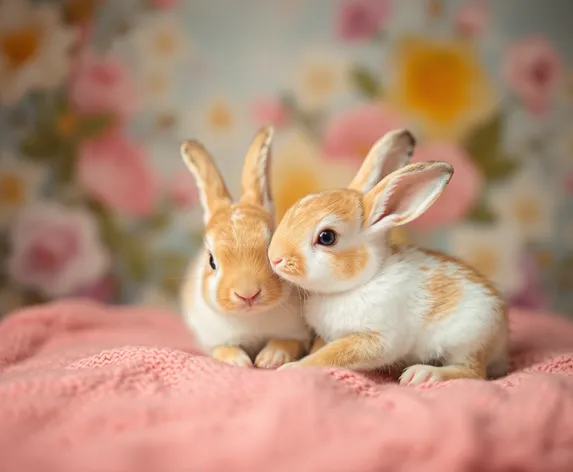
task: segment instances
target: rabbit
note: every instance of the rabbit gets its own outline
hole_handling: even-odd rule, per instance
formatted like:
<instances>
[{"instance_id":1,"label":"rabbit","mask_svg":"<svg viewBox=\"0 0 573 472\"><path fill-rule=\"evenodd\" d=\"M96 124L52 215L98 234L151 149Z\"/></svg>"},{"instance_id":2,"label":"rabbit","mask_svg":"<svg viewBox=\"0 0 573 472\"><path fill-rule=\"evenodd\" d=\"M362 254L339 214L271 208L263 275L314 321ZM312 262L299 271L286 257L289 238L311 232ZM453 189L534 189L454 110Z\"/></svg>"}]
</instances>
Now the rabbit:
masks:
<instances>
[{"instance_id":1,"label":"rabbit","mask_svg":"<svg viewBox=\"0 0 573 472\"><path fill-rule=\"evenodd\" d=\"M181 155L187 167L195 177L205 223L204 246L188 268L181 290L181 300L184 318L204 350L214 358L229 364L246 367L275 368L287 362L295 361L304 355L311 339L311 332L303 320L299 293L292 285L278 277L272 270L267 258L267 250L274 224L273 213L265 208L271 205L269 182L270 146L274 130L269 124L258 131L249 147L242 174L242 197L234 204L223 179L211 156L198 141L186 141L181 146Z\"/></svg>"},{"instance_id":2,"label":"rabbit","mask_svg":"<svg viewBox=\"0 0 573 472\"><path fill-rule=\"evenodd\" d=\"M289 208L275 230L268 251L268 256L274 271L281 277L308 292L303 311L306 321L324 341L325 345L297 362L284 364L281 369L299 366L332 366L358 370L376 370L380 368L406 367L399 377L400 384L416 385L425 382L504 375L508 369L508 322L505 304L496 288L485 278L463 262L441 253L407 245L391 245L387 237L390 229L410 222L425 212L441 194L453 175L453 166L444 162L408 163L416 142L408 130L394 130L382 137L372 148L347 189L331 190L305 196Z\"/></svg>"}]
</instances>

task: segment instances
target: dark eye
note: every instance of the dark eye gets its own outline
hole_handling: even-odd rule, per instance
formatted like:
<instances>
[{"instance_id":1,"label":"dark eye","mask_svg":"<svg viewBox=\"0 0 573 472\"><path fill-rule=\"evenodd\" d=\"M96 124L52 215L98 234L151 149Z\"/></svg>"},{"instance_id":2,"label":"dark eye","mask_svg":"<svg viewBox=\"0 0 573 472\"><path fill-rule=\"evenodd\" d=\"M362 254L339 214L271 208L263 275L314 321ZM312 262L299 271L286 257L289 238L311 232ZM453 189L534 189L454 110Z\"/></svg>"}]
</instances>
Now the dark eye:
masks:
<instances>
[{"instance_id":1,"label":"dark eye","mask_svg":"<svg viewBox=\"0 0 573 472\"><path fill-rule=\"evenodd\" d=\"M216 265L212 254L210 252L209 254L209 264L211 268L211 269L216 270Z\"/></svg>"},{"instance_id":2,"label":"dark eye","mask_svg":"<svg viewBox=\"0 0 573 472\"><path fill-rule=\"evenodd\" d=\"M321 231L317 239L317 244L325 246L331 246L335 244L337 238L337 234L332 230L328 229Z\"/></svg>"}]
</instances>

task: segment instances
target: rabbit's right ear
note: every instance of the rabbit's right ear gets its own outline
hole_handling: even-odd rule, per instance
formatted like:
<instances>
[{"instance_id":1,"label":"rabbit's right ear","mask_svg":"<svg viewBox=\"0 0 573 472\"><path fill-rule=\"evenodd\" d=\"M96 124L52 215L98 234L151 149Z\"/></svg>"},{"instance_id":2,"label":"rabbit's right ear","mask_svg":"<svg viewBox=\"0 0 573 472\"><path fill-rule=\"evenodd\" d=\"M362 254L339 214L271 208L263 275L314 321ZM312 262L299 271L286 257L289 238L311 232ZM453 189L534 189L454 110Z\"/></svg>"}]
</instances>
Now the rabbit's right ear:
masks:
<instances>
[{"instance_id":1,"label":"rabbit's right ear","mask_svg":"<svg viewBox=\"0 0 573 472\"><path fill-rule=\"evenodd\" d=\"M195 178L200 200L204 213L204 223L206 224L217 209L222 207L231 205L232 201L231 197L224 181L216 165L210 155L198 141L192 140L184 142L181 146L180 151L184 162Z\"/></svg>"},{"instance_id":2,"label":"rabbit's right ear","mask_svg":"<svg viewBox=\"0 0 573 472\"><path fill-rule=\"evenodd\" d=\"M350 184L348 188L366 193L373 189L375 185L392 172L406 165L414 151L415 143L415 137L407 130L403 129L392 131L387 133L373 145L358 172Z\"/></svg>"},{"instance_id":3,"label":"rabbit's right ear","mask_svg":"<svg viewBox=\"0 0 573 472\"><path fill-rule=\"evenodd\" d=\"M242 175L242 201L252 203L263 206L271 200L270 177L270 156L271 152L270 148L274 133L274 129L271 125L267 125L260 128L254 137L248 149Z\"/></svg>"},{"instance_id":4,"label":"rabbit's right ear","mask_svg":"<svg viewBox=\"0 0 573 472\"><path fill-rule=\"evenodd\" d=\"M423 214L437 199L441 195L448 184L453 174L453 168L449 163L436 161L434 162L423 162L407 165L388 175L369 192L363 197L364 221L367 232L375 232L406 224Z\"/></svg>"}]
</instances>

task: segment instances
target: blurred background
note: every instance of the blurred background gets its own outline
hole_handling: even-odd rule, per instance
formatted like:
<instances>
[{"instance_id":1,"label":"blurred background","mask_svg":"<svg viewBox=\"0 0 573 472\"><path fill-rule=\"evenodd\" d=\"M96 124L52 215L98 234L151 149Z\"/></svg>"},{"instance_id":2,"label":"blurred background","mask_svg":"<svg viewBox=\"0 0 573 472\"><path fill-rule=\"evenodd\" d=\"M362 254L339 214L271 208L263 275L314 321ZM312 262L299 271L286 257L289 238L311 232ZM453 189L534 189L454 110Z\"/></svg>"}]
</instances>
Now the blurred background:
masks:
<instances>
[{"instance_id":1,"label":"blurred background","mask_svg":"<svg viewBox=\"0 0 573 472\"><path fill-rule=\"evenodd\" d=\"M419 243L461 256L497 283L513 305L573 314L573 9L569 0L441 1L411 0L76 0L62 1L0 0L0 312L62 296L87 296L104 301L177 307L177 293L187 262L200 245L202 224L194 183L181 161L177 147L184 138L199 138L213 154L235 195L246 148L259 125L272 121L278 130L273 150L273 190L279 217L294 200L310 191L346 185L374 141L391 128L409 126L419 139L415 160L445 160L454 165L455 174L447 191L429 212L412 225L394 234L395 240Z\"/></svg>"}]
</instances>

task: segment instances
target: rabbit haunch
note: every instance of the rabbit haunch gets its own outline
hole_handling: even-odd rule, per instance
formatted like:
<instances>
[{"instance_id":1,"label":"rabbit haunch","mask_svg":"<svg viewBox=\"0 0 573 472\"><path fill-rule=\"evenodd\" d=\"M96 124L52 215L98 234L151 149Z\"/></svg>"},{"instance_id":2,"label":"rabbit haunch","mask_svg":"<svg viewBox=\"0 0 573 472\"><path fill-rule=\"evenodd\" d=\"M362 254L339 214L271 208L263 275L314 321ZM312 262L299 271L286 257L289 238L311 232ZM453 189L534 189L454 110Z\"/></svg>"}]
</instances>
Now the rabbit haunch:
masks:
<instances>
[{"instance_id":1,"label":"rabbit haunch","mask_svg":"<svg viewBox=\"0 0 573 472\"><path fill-rule=\"evenodd\" d=\"M408 246L390 246L388 239L389 230L412 221L426 211L440 195L452 177L453 168L445 162L424 162L408 164L415 142L409 131L399 130L387 134L373 146L349 188L318 193L301 199L288 210L271 239L268 256L277 274L309 292L303 312L307 322L327 342L322 348L290 366L325 365L362 369L373 369L398 363L410 365L401 378L402 384L462 377L484 378L488 370L492 374L502 374L507 368L507 319L504 304L499 294L485 278L463 263L443 254ZM441 367L418 363L442 362ZM328 239L320 239L327 232Z\"/></svg>"}]
</instances>

